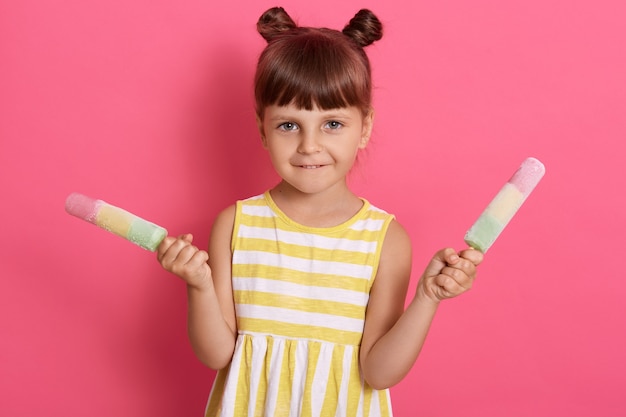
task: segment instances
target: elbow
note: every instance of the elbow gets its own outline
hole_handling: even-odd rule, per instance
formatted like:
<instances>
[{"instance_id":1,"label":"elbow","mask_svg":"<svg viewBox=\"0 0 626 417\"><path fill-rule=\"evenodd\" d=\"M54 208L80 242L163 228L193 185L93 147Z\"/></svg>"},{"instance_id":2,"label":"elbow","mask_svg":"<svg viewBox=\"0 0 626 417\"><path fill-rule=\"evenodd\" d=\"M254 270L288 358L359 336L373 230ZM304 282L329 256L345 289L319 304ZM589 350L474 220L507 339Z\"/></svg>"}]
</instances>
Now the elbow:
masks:
<instances>
[{"instance_id":1,"label":"elbow","mask_svg":"<svg viewBox=\"0 0 626 417\"><path fill-rule=\"evenodd\" d=\"M390 388L391 388L392 385L390 385L382 383L381 384L375 383L369 383L368 381L368 384L372 389L377 390L384 390Z\"/></svg>"},{"instance_id":2,"label":"elbow","mask_svg":"<svg viewBox=\"0 0 626 417\"><path fill-rule=\"evenodd\" d=\"M393 382L382 380L384 379L375 379L369 378L371 379L365 379L365 382L372 388L376 390L384 390L390 388L398 382L391 383Z\"/></svg>"},{"instance_id":3,"label":"elbow","mask_svg":"<svg viewBox=\"0 0 626 417\"><path fill-rule=\"evenodd\" d=\"M208 361L201 360L202 363L207 367L215 371L219 371L225 368L229 365L230 362L226 362Z\"/></svg>"},{"instance_id":4,"label":"elbow","mask_svg":"<svg viewBox=\"0 0 626 417\"><path fill-rule=\"evenodd\" d=\"M230 363L232 359L232 356L228 356L224 355L223 357L216 357L205 355L196 354L196 355L202 364L213 370L218 371L227 367Z\"/></svg>"},{"instance_id":5,"label":"elbow","mask_svg":"<svg viewBox=\"0 0 626 417\"><path fill-rule=\"evenodd\" d=\"M189 338L193 351L195 355L201 363L209 368L217 371L226 368L231 362L234 354L236 342L235 337L210 338L203 338L190 331L189 334Z\"/></svg>"},{"instance_id":6,"label":"elbow","mask_svg":"<svg viewBox=\"0 0 626 417\"><path fill-rule=\"evenodd\" d=\"M225 368L230 365L234 352L234 342L232 347L223 347L220 349L212 349L206 346L194 346L194 353L201 363L211 369L218 371Z\"/></svg>"},{"instance_id":7,"label":"elbow","mask_svg":"<svg viewBox=\"0 0 626 417\"><path fill-rule=\"evenodd\" d=\"M380 372L382 373L375 375L363 373L363 377L366 383L372 388L376 390L382 390L390 388L395 385L403 379L404 375L399 376Z\"/></svg>"},{"instance_id":8,"label":"elbow","mask_svg":"<svg viewBox=\"0 0 626 417\"><path fill-rule=\"evenodd\" d=\"M379 358L369 358L369 361L362 361L361 366L361 371L364 381L372 388L378 390L384 390L392 387L398 383L408 374L410 367L404 366L400 366L396 363L390 363L382 364Z\"/></svg>"}]
</instances>

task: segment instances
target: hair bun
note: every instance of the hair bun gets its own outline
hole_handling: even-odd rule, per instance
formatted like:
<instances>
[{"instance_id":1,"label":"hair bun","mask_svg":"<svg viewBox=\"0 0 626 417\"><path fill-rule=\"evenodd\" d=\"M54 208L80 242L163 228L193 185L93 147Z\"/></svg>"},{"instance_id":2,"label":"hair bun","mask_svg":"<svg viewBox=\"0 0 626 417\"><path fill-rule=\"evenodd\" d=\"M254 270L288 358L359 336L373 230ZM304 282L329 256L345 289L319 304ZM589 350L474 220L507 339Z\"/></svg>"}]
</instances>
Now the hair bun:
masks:
<instances>
[{"instance_id":1,"label":"hair bun","mask_svg":"<svg viewBox=\"0 0 626 417\"><path fill-rule=\"evenodd\" d=\"M378 18L368 9L360 9L344 28L342 32L347 36L354 40L360 47L365 47L382 38L383 32L382 24Z\"/></svg>"},{"instance_id":2,"label":"hair bun","mask_svg":"<svg viewBox=\"0 0 626 417\"><path fill-rule=\"evenodd\" d=\"M269 42L287 31L296 28L297 26L293 20L285 11L282 7L272 7L262 14L257 23L257 30L265 40Z\"/></svg>"}]
</instances>

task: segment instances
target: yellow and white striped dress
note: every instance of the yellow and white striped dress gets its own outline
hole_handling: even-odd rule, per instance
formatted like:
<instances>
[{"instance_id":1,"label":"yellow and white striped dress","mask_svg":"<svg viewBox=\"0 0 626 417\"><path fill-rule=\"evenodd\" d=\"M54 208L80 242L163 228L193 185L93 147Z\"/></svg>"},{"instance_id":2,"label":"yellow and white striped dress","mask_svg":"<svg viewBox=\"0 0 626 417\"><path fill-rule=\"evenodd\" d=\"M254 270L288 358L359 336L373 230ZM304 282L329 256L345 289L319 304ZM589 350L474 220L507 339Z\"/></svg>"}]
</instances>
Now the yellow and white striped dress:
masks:
<instances>
[{"instance_id":1,"label":"yellow and white striped dress","mask_svg":"<svg viewBox=\"0 0 626 417\"><path fill-rule=\"evenodd\" d=\"M232 281L237 318L238 334L234 355L230 366L218 372L206 409L206 416L323 417L392 416L389 390L374 390L365 383L359 371L359 352L370 289L377 271L383 239L393 216L373 206L365 200L362 208L353 218L338 226L327 228L306 227L291 220L276 205L267 193L238 202L232 241Z\"/></svg>"}]
</instances>

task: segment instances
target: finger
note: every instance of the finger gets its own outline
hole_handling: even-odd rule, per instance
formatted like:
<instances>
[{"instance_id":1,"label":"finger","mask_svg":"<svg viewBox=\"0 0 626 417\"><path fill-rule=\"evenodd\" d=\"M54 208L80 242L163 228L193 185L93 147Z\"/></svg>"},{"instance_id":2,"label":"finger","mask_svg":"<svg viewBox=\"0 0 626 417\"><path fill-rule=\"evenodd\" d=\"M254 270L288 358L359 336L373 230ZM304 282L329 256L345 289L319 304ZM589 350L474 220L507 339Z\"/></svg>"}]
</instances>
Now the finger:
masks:
<instances>
[{"instance_id":1,"label":"finger","mask_svg":"<svg viewBox=\"0 0 626 417\"><path fill-rule=\"evenodd\" d=\"M193 240L193 234L189 233L185 233L187 234L180 235L179 238L180 239L189 243L191 243Z\"/></svg>"},{"instance_id":2,"label":"finger","mask_svg":"<svg viewBox=\"0 0 626 417\"><path fill-rule=\"evenodd\" d=\"M442 249L436 252L426 268L425 273L426 276L435 276L440 273L441 269L446 266L450 262L455 262L458 257L453 249L449 248L445 248L447 249Z\"/></svg>"},{"instance_id":3,"label":"finger","mask_svg":"<svg viewBox=\"0 0 626 417\"><path fill-rule=\"evenodd\" d=\"M198 250L195 246L191 244L188 244L181 248L181 249L176 256L175 262L183 265L188 263L193 256Z\"/></svg>"},{"instance_id":4,"label":"finger","mask_svg":"<svg viewBox=\"0 0 626 417\"><path fill-rule=\"evenodd\" d=\"M208 253L201 251L194 247L186 247L180 254L176 262L173 267L173 272L186 280L205 275L209 269L207 261L208 257Z\"/></svg>"},{"instance_id":5,"label":"finger","mask_svg":"<svg viewBox=\"0 0 626 417\"><path fill-rule=\"evenodd\" d=\"M450 298L463 292L467 289L459 284L454 278L447 274L442 273L436 277L435 281L438 287L439 287L444 298Z\"/></svg>"},{"instance_id":6,"label":"finger","mask_svg":"<svg viewBox=\"0 0 626 417\"><path fill-rule=\"evenodd\" d=\"M157 250L157 258L160 263L167 250L178 240L174 237L168 236L158 245Z\"/></svg>"},{"instance_id":7,"label":"finger","mask_svg":"<svg viewBox=\"0 0 626 417\"><path fill-rule=\"evenodd\" d=\"M166 250L161 257L160 261L163 267L167 269L171 269L174 264L181 261L181 253L186 248L191 246L191 244L177 237L172 244Z\"/></svg>"},{"instance_id":8,"label":"finger","mask_svg":"<svg viewBox=\"0 0 626 417\"><path fill-rule=\"evenodd\" d=\"M470 276L474 275L476 271L476 265L471 261L461 257L459 259L456 263L452 264L447 264L446 267L451 269L458 270L467 275Z\"/></svg>"},{"instance_id":9,"label":"finger","mask_svg":"<svg viewBox=\"0 0 626 417\"><path fill-rule=\"evenodd\" d=\"M484 257L483 253L475 249L471 248L463 250L459 253L460 257L461 257L468 260L474 264L476 266L478 266L483 261Z\"/></svg>"},{"instance_id":10,"label":"finger","mask_svg":"<svg viewBox=\"0 0 626 417\"><path fill-rule=\"evenodd\" d=\"M445 267L442 271L440 280L446 288L450 288L451 289L457 285L456 290L462 289L464 291L471 289L473 285L474 277L475 276L472 272L468 272L462 269L451 267Z\"/></svg>"},{"instance_id":11,"label":"finger","mask_svg":"<svg viewBox=\"0 0 626 417\"><path fill-rule=\"evenodd\" d=\"M473 281L471 273L467 273L465 270L452 267L445 267L442 271L441 275L449 277L455 282L459 285L464 288L470 288Z\"/></svg>"},{"instance_id":12,"label":"finger","mask_svg":"<svg viewBox=\"0 0 626 417\"><path fill-rule=\"evenodd\" d=\"M209 258L208 252L201 250L197 247L193 245L187 245L180 250L177 255L174 262L184 268L191 268L196 267L202 264L207 262Z\"/></svg>"},{"instance_id":13,"label":"finger","mask_svg":"<svg viewBox=\"0 0 626 417\"><path fill-rule=\"evenodd\" d=\"M454 262L457 260L458 256L455 250L451 248L445 248L436 252L431 260L445 264L446 263Z\"/></svg>"},{"instance_id":14,"label":"finger","mask_svg":"<svg viewBox=\"0 0 626 417\"><path fill-rule=\"evenodd\" d=\"M442 250L442 255L445 263L449 265L452 265L457 263L460 259L460 258L456 251L452 248L446 248Z\"/></svg>"},{"instance_id":15,"label":"finger","mask_svg":"<svg viewBox=\"0 0 626 417\"><path fill-rule=\"evenodd\" d=\"M209 258L208 252L207 252L203 250L197 250L197 248L196 247L196 251L192 256L187 263L189 265L199 266L200 265L205 264L208 262Z\"/></svg>"}]
</instances>

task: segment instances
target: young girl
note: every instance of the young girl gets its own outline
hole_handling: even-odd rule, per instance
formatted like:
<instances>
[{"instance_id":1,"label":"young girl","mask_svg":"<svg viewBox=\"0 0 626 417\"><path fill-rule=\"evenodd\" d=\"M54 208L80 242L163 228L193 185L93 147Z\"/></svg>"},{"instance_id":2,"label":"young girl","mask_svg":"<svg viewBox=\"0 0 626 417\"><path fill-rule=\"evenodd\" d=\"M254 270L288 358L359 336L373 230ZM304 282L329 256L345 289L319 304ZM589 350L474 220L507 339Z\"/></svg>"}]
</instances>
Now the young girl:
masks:
<instances>
[{"instance_id":1,"label":"young girl","mask_svg":"<svg viewBox=\"0 0 626 417\"><path fill-rule=\"evenodd\" d=\"M255 80L257 121L262 143L282 180L270 190L225 209L214 222L208 253L193 246L191 235L165 238L157 251L161 265L187 282L189 338L199 359L208 366L219 370L207 405L206 416L388 416L392 414L388 389L406 375L418 356L440 301L460 294L470 288L483 255L470 248L459 253L449 248L438 251L424 270L410 306L403 308L410 275L412 254L408 235L394 217L351 192L345 180L360 150L368 146L374 117L371 101L370 65L363 48L382 37L382 24L369 10L360 10L341 32L322 28L298 27L282 8L273 8L261 15L257 30L269 43L259 58Z\"/></svg>"}]
</instances>

